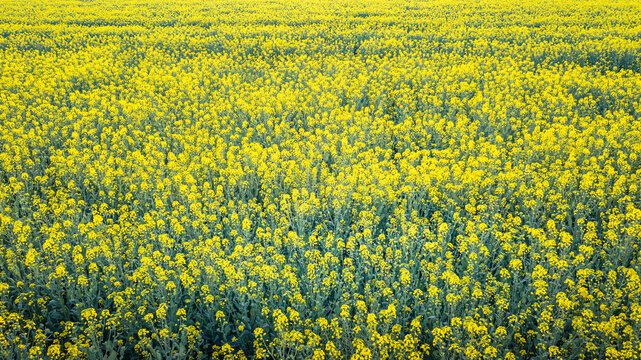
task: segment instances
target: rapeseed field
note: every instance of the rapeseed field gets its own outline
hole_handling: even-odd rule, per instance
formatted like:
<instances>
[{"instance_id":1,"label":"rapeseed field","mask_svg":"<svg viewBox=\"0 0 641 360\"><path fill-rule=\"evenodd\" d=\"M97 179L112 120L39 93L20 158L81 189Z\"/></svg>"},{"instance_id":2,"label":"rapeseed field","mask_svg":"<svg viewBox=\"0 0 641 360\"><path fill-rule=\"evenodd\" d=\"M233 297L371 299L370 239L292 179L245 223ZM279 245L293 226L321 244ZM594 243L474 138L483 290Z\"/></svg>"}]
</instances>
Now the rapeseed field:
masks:
<instances>
[{"instance_id":1,"label":"rapeseed field","mask_svg":"<svg viewBox=\"0 0 641 360\"><path fill-rule=\"evenodd\" d=\"M635 1L379 0L120 0L0 0L0 359L272 359L277 360L480 359L640 359L641 350L641 5Z\"/></svg>"}]
</instances>

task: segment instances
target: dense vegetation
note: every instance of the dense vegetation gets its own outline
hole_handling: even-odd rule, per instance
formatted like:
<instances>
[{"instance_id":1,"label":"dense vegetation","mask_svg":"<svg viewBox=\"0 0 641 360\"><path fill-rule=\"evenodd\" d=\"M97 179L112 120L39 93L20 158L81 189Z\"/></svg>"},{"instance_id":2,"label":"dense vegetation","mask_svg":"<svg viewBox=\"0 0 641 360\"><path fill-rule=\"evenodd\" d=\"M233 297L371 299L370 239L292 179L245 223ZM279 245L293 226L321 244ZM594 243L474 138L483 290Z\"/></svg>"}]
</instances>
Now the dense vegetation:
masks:
<instances>
[{"instance_id":1,"label":"dense vegetation","mask_svg":"<svg viewBox=\"0 0 641 360\"><path fill-rule=\"evenodd\" d=\"M641 354L641 289L639 255L641 224L641 6L632 1L435 1L351 0L313 1L128 1L0 1L0 359L174 359L193 358L240 359L638 359Z\"/></svg>"}]
</instances>

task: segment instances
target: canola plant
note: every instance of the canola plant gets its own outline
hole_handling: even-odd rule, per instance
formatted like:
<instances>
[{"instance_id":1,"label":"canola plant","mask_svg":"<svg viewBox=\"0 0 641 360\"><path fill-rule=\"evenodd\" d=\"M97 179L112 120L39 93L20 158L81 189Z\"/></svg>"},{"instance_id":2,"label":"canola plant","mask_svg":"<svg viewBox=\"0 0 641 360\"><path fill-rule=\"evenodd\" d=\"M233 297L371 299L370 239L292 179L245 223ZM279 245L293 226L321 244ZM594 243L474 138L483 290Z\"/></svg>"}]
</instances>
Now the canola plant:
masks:
<instances>
[{"instance_id":1,"label":"canola plant","mask_svg":"<svg viewBox=\"0 0 641 360\"><path fill-rule=\"evenodd\" d=\"M641 7L636 1L379 0L169 1L147 0L0 0L0 359L346 359L638 359L641 355L641 289L639 255L641 215Z\"/></svg>"}]
</instances>

